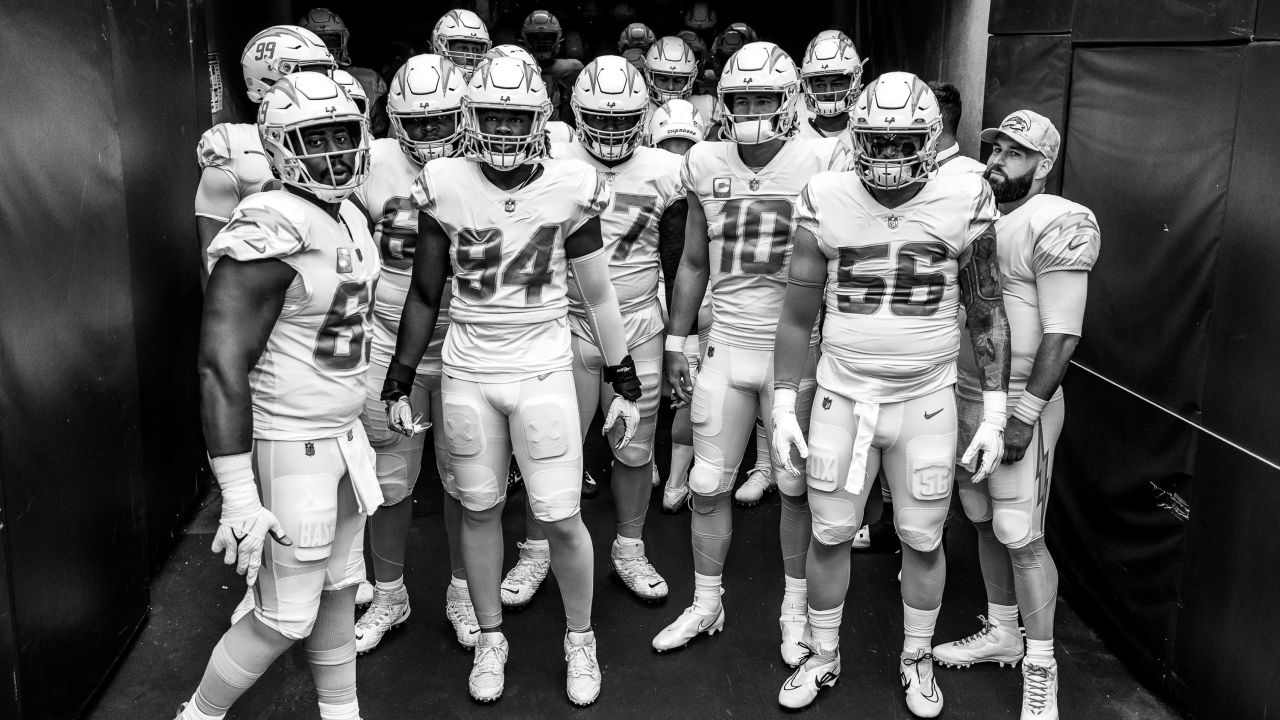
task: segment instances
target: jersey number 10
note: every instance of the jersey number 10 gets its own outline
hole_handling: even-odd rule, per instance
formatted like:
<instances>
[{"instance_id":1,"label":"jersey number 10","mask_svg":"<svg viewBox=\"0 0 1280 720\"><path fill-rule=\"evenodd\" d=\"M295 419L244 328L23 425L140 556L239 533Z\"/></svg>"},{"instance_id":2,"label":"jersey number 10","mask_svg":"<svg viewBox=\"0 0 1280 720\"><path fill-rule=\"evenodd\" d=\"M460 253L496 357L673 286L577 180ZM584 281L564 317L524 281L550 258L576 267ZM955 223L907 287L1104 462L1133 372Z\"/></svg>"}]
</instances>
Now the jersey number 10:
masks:
<instances>
[{"instance_id":1,"label":"jersey number 10","mask_svg":"<svg viewBox=\"0 0 1280 720\"><path fill-rule=\"evenodd\" d=\"M729 200L723 206L724 220L720 273L735 274L735 267L739 267L742 274L776 274L784 266L792 225L792 202L781 198L750 198Z\"/></svg>"}]
</instances>

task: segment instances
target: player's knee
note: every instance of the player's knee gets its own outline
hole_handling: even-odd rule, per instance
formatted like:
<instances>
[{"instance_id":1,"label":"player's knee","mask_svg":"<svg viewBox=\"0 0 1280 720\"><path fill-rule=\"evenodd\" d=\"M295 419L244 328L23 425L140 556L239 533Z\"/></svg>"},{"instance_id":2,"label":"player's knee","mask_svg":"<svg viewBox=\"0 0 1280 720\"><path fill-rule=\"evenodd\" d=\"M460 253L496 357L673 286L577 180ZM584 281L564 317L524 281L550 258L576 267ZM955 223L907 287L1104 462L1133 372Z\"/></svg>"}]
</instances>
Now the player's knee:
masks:
<instances>
[{"instance_id":1,"label":"player's knee","mask_svg":"<svg viewBox=\"0 0 1280 720\"><path fill-rule=\"evenodd\" d=\"M637 442L633 439L627 446L614 451L614 457L620 463L629 467L635 468L647 465L653 459L653 448L652 441L646 442Z\"/></svg>"},{"instance_id":2,"label":"player's knee","mask_svg":"<svg viewBox=\"0 0 1280 720\"><path fill-rule=\"evenodd\" d=\"M411 495L412 491L406 482L385 480L380 477L379 482L384 500L381 507L392 507L397 505L405 500Z\"/></svg>"},{"instance_id":3,"label":"player's knee","mask_svg":"<svg viewBox=\"0 0 1280 720\"><path fill-rule=\"evenodd\" d=\"M823 495L809 498L809 507L811 515L811 535L819 544L829 546L851 541L860 525L858 510L852 501L844 497Z\"/></svg>"},{"instance_id":4,"label":"player's knee","mask_svg":"<svg viewBox=\"0 0 1280 720\"><path fill-rule=\"evenodd\" d=\"M525 485L530 511L536 519L545 523L553 523L573 517L580 511L580 489L581 477L576 473L567 473L562 469L552 469L533 473L525 478Z\"/></svg>"},{"instance_id":5,"label":"player's knee","mask_svg":"<svg viewBox=\"0 0 1280 720\"><path fill-rule=\"evenodd\" d=\"M280 603L278 607L260 607L255 609L254 613L257 620L283 637L295 641L304 640L310 635L314 627L319 613L320 599L319 592L314 597L301 601L295 600L286 604Z\"/></svg>"},{"instance_id":6,"label":"player's knee","mask_svg":"<svg viewBox=\"0 0 1280 720\"><path fill-rule=\"evenodd\" d=\"M710 515L727 509L729 505L729 495L727 491L715 494L691 494L689 502L692 512L701 515Z\"/></svg>"},{"instance_id":7,"label":"player's knee","mask_svg":"<svg viewBox=\"0 0 1280 720\"><path fill-rule=\"evenodd\" d=\"M946 507L936 509L912 508L899 509L895 514L895 528L901 541L909 547L920 552L931 552L940 546L947 512Z\"/></svg>"},{"instance_id":8,"label":"player's knee","mask_svg":"<svg viewBox=\"0 0 1280 720\"><path fill-rule=\"evenodd\" d=\"M693 496L712 496L726 492L732 484L732 472L727 472L721 467L695 460L694 464L689 473L688 485Z\"/></svg>"},{"instance_id":9,"label":"player's knee","mask_svg":"<svg viewBox=\"0 0 1280 720\"><path fill-rule=\"evenodd\" d=\"M410 469L404 458L398 454L378 453L376 463L377 477L384 498L383 507L389 507L397 504L412 493L412 482Z\"/></svg>"},{"instance_id":10,"label":"player's knee","mask_svg":"<svg viewBox=\"0 0 1280 720\"><path fill-rule=\"evenodd\" d=\"M1021 548L1040 538L1033 531L1031 519L1027 513L997 509L992 520L992 529L995 536L1004 546L1011 548Z\"/></svg>"},{"instance_id":11,"label":"player's knee","mask_svg":"<svg viewBox=\"0 0 1280 720\"><path fill-rule=\"evenodd\" d=\"M962 507L967 518L974 523L989 523L992 519L992 506L990 501L983 489L979 487L974 487L972 483L959 485L959 493Z\"/></svg>"}]
</instances>

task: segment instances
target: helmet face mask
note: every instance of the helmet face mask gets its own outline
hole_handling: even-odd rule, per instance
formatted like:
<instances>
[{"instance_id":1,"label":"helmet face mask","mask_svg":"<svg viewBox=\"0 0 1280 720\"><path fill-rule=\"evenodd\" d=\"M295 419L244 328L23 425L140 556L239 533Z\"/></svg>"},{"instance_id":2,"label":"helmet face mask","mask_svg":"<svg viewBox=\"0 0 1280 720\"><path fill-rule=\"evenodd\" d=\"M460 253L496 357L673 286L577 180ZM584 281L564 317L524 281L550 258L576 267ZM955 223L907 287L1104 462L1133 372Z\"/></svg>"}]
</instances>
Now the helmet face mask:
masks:
<instances>
[{"instance_id":1,"label":"helmet face mask","mask_svg":"<svg viewBox=\"0 0 1280 720\"><path fill-rule=\"evenodd\" d=\"M283 77L265 96L259 108L258 123L260 137L276 174L284 184L300 189L326 203L340 203L364 181L368 174L370 137L367 120L348 93L333 80L313 72Z\"/></svg>"},{"instance_id":2,"label":"helmet face mask","mask_svg":"<svg viewBox=\"0 0 1280 720\"><path fill-rule=\"evenodd\" d=\"M307 12L299 22L298 25L314 33L327 47L337 62L339 66L345 67L351 64L348 51L349 31L345 24L340 17L327 8L317 7Z\"/></svg>"},{"instance_id":3,"label":"helmet face mask","mask_svg":"<svg viewBox=\"0 0 1280 720\"><path fill-rule=\"evenodd\" d=\"M461 102L466 92L466 80L461 69L445 58L431 53L412 57L397 71L388 89L387 110L394 135L405 153L421 164L438 157L451 157L462 153L464 126Z\"/></svg>"},{"instance_id":4,"label":"helmet face mask","mask_svg":"<svg viewBox=\"0 0 1280 720\"><path fill-rule=\"evenodd\" d=\"M854 169L864 182L874 188L885 190L897 190L914 183L928 181L936 171L937 144L942 130L941 114L936 100L926 84L910 73L895 72L884 75L872 82L860 96L851 115L851 131L855 158Z\"/></svg>"},{"instance_id":5,"label":"helmet face mask","mask_svg":"<svg viewBox=\"0 0 1280 720\"><path fill-rule=\"evenodd\" d=\"M692 93L698 70L698 60L692 49L680 37L663 37L653 44L646 53L644 74L648 85L650 100L659 105L674 99L687 99Z\"/></svg>"},{"instance_id":6,"label":"helmet face mask","mask_svg":"<svg viewBox=\"0 0 1280 720\"><path fill-rule=\"evenodd\" d=\"M492 45L489 33L485 24L475 13L467 10L451 10L439 19L434 28L432 36L432 46L435 53L448 59L466 72L470 72L478 65Z\"/></svg>"},{"instance_id":7,"label":"helmet face mask","mask_svg":"<svg viewBox=\"0 0 1280 720\"><path fill-rule=\"evenodd\" d=\"M593 156L604 161L620 161L632 155L643 139L644 119L647 112L648 94L644 79L628 60L618 56L601 56L589 63L575 81L570 104L576 118L578 139Z\"/></svg>"},{"instance_id":8,"label":"helmet face mask","mask_svg":"<svg viewBox=\"0 0 1280 720\"><path fill-rule=\"evenodd\" d=\"M761 144L775 139L791 137L796 124L800 85L797 69L789 56L774 44L765 42L750 43L729 58L722 72L718 92L718 107L724 120L723 133L729 141L746 145ZM752 108L759 105L758 96L763 93L773 93L777 99L775 107L767 112ZM753 101L735 108L735 102L743 99L740 94Z\"/></svg>"},{"instance_id":9,"label":"helmet face mask","mask_svg":"<svg viewBox=\"0 0 1280 720\"><path fill-rule=\"evenodd\" d=\"M521 39L538 62L542 63L549 62L557 56L560 50L564 35L560 22L553 14L545 10L535 10L526 17L521 28Z\"/></svg>"},{"instance_id":10,"label":"helmet face mask","mask_svg":"<svg viewBox=\"0 0 1280 720\"><path fill-rule=\"evenodd\" d=\"M280 78L296 72L307 71L321 71L328 74L337 68L337 63L322 41L313 33L299 26L279 25L262 30L250 40L241 56L241 65L248 97L255 103L260 103L265 95Z\"/></svg>"},{"instance_id":11,"label":"helmet face mask","mask_svg":"<svg viewBox=\"0 0 1280 720\"><path fill-rule=\"evenodd\" d=\"M467 155L500 171L510 171L522 165L540 160L547 155L546 127L552 108L538 69L515 57L498 57L479 66L471 78L468 91L462 102Z\"/></svg>"},{"instance_id":12,"label":"helmet face mask","mask_svg":"<svg viewBox=\"0 0 1280 720\"><path fill-rule=\"evenodd\" d=\"M863 63L852 43L840 31L824 31L812 40L806 49L800 71L806 109L817 115L831 117L848 112L853 106L860 90ZM833 77L847 77L847 83L833 83Z\"/></svg>"}]
</instances>

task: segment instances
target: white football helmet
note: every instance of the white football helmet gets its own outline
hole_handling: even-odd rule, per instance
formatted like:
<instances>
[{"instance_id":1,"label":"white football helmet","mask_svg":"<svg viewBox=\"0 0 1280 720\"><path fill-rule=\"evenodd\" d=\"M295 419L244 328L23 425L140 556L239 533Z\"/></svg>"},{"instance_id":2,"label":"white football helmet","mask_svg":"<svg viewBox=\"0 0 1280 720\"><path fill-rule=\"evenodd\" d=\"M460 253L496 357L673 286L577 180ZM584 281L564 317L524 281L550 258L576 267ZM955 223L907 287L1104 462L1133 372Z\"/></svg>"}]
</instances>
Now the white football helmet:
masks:
<instances>
[{"instance_id":1,"label":"white football helmet","mask_svg":"<svg viewBox=\"0 0 1280 720\"><path fill-rule=\"evenodd\" d=\"M838 29L828 29L818 33L811 42L816 42L822 40L833 38L841 39L852 44L853 42L850 36L843 31Z\"/></svg>"},{"instance_id":2,"label":"white football helmet","mask_svg":"<svg viewBox=\"0 0 1280 720\"><path fill-rule=\"evenodd\" d=\"M554 59L560 50L563 39L563 31L560 23L556 16L546 10L534 10L524 19L521 30L521 39L530 51L539 62L549 62Z\"/></svg>"},{"instance_id":3,"label":"white football helmet","mask_svg":"<svg viewBox=\"0 0 1280 720\"><path fill-rule=\"evenodd\" d=\"M392 130L404 152L421 163L440 157L451 157L461 153L464 130L462 102L467 90L467 82L461 70L446 58L433 54L420 54L411 58L397 71L388 89L387 110ZM455 131L447 137L432 140L416 141L410 138L403 124L406 119L431 117L436 116L453 116Z\"/></svg>"},{"instance_id":4,"label":"white football helmet","mask_svg":"<svg viewBox=\"0 0 1280 720\"><path fill-rule=\"evenodd\" d=\"M369 150L371 141L367 119L347 92L332 79L318 73L297 73L280 78L265 94L259 108L257 124L261 141L276 174L284 184L304 189L324 202L338 203L350 195L367 177L369 169ZM351 150L315 153L307 153L302 132L308 128L335 124L345 126L358 144ZM336 156L351 156L347 162L351 171L351 179L340 185L325 183L313 177L302 159L323 158L328 164L331 178L333 173L333 163Z\"/></svg>"},{"instance_id":5,"label":"white football helmet","mask_svg":"<svg viewBox=\"0 0 1280 720\"><path fill-rule=\"evenodd\" d=\"M692 48L680 37L668 36L660 39L650 46L645 56L645 78L649 87L649 97L654 103L660 105L672 99L686 99L691 95L698 70L698 60ZM654 79L659 76L676 78L676 90L662 90L656 87Z\"/></svg>"},{"instance_id":6,"label":"white football helmet","mask_svg":"<svg viewBox=\"0 0 1280 720\"><path fill-rule=\"evenodd\" d=\"M641 143L648 103L648 95L643 77L625 57L606 55L596 58L583 69L574 84L570 104L576 120L578 139L593 156L606 161L620 160L630 156ZM630 124L615 130L592 127L592 117L620 119Z\"/></svg>"},{"instance_id":7,"label":"white football helmet","mask_svg":"<svg viewBox=\"0 0 1280 720\"><path fill-rule=\"evenodd\" d=\"M547 153L545 128L552 109L539 69L513 57L499 57L479 66L471 78L463 104L468 155L499 170L510 170L523 164L539 161ZM484 133L481 128L480 115L486 108L527 112L532 115L530 130L527 135L503 135Z\"/></svg>"},{"instance_id":8,"label":"white football helmet","mask_svg":"<svg viewBox=\"0 0 1280 720\"><path fill-rule=\"evenodd\" d=\"M916 76L905 72L889 72L871 82L858 99L851 113L850 124L854 158L853 169L865 183L875 188L891 190L927 180L936 172L937 145L942 129L941 112L935 97L927 85ZM886 149L897 157L878 157Z\"/></svg>"},{"instance_id":9,"label":"white football helmet","mask_svg":"<svg viewBox=\"0 0 1280 720\"><path fill-rule=\"evenodd\" d=\"M314 33L329 49L340 67L345 67L351 64L348 48L349 31L342 19L328 8L318 7L310 10L299 20L298 25Z\"/></svg>"},{"instance_id":10,"label":"white football helmet","mask_svg":"<svg viewBox=\"0 0 1280 720\"><path fill-rule=\"evenodd\" d=\"M277 80L291 73L307 70L322 70L327 74L337 67L336 62L321 39L305 28L289 25L276 25L261 31L250 40L241 56L241 65L248 96L255 103L260 103L266 93Z\"/></svg>"},{"instance_id":11,"label":"white football helmet","mask_svg":"<svg viewBox=\"0 0 1280 720\"><path fill-rule=\"evenodd\" d=\"M774 43L753 41L729 57L721 74L717 95L719 113L723 119L722 132L729 141L744 144L759 144L778 138L789 137L795 128L800 90L799 74L793 60ZM733 114L731 94L748 92L770 92L778 94L778 106L775 111L765 114Z\"/></svg>"},{"instance_id":12,"label":"white football helmet","mask_svg":"<svg viewBox=\"0 0 1280 720\"><path fill-rule=\"evenodd\" d=\"M535 67L538 67L538 63L531 53L526 49L520 46L512 44L503 44L492 47L489 51L485 53L484 59L489 60L499 57L515 57Z\"/></svg>"},{"instance_id":13,"label":"white football helmet","mask_svg":"<svg viewBox=\"0 0 1280 720\"><path fill-rule=\"evenodd\" d=\"M358 80L348 72L339 68L332 71L332 79L345 89L355 102L367 118L369 114L369 102L367 94Z\"/></svg>"},{"instance_id":14,"label":"white football helmet","mask_svg":"<svg viewBox=\"0 0 1280 720\"><path fill-rule=\"evenodd\" d=\"M492 44L486 25L477 14L469 10L455 9L448 12L437 21L432 34L432 46L435 53L448 59L469 74L481 60ZM453 48L456 42L478 43L484 48L478 52L461 50Z\"/></svg>"},{"instance_id":15,"label":"white football helmet","mask_svg":"<svg viewBox=\"0 0 1280 720\"><path fill-rule=\"evenodd\" d=\"M800 74L806 107L816 115L835 116L846 112L851 108L859 93L863 62L851 41L832 36L824 37L820 35L812 40L806 49L800 70ZM811 83L814 78L832 75L848 76L849 88L843 91L819 92L812 88ZM823 31L829 33L840 31Z\"/></svg>"},{"instance_id":16,"label":"white football helmet","mask_svg":"<svg viewBox=\"0 0 1280 720\"><path fill-rule=\"evenodd\" d=\"M652 147L657 147L661 142L671 139L686 139L695 143L700 142L705 138L706 130L705 122L697 108L691 102L681 99L672 99L657 108L650 117L647 129L647 144Z\"/></svg>"}]
</instances>

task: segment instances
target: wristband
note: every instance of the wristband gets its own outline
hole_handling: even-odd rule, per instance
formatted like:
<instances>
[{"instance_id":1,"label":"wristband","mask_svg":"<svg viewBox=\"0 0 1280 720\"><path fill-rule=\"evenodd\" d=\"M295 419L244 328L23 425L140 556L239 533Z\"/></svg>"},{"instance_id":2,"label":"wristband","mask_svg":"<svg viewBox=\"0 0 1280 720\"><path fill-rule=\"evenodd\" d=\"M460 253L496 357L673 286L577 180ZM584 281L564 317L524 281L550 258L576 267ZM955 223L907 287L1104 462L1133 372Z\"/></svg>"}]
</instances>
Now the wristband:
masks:
<instances>
[{"instance_id":1,"label":"wristband","mask_svg":"<svg viewBox=\"0 0 1280 720\"><path fill-rule=\"evenodd\" d=\"M1012 412L1012 416L1029 425L1034 426L1038 421L1048 401L1038 397L1028 392L1024 392L1015 406Z\"/></svg>"},{"instance_id":2,"label":"wristband","mask_svg":"<svg viewBox=\"0 0 1280 720\"><path fill-rule=\"evenodd\" d=\"M394 402L411 394L413 386L416 380L416 372L415 368L405 365L393 359L388 369L387 375L384 381L381 398L384 402Z\"/></svg>"},{"instance_id":3,"label":"wristband","mask_svg":"<svg viewBox=\"0 0 1280 720\"><path fill-rule=\"evenodd\" d=\"M983 423L992 425L1003 430L1007 417L1008 395L1006 391L983 391Z\"/></svg>"},{"instance_id":4,"label":"wristband","mask_svg":"<svg viewBox=\"0 0 1280 720\"><path fill-rule=\"evenodd\" d=\"M688 336L674 335L667 335L664 342L664 351L669 352L678 352L683 353Z\"/></svg>"},{"instance_id":5,"label":"wristband","mask_svg":"<svg viewBox=\"0 0 1280 720\"><path fill-rule=\"evenodd\" d=\"M795 405L797 397L797 390L790 388L779 388L775 387L773 400L772 413L776 415L780 410L781 412L795 414Z\"/></svg>"},{"instance_id":6,"label":"wristband","mask_svg":"<svg viewBox=\"0 0 1280 720\"><path fill-rule=\"evenodd\" d=\"M261 506L257 491L250 452L211 458L211 466L222 493L222 517L227 518L253 511Z\"/></svg>"},{"instance_id":7,"label":"wristband","mask_svg":"<svg viewBox=\"0 0 1280 720\"><path fill-rule=\"evenodd\" d=\"M632 357L628 353L619 364L604 367L602 374L604 381L610 383L617 394L627 400L633 402L638 401L642 394L642 387L636 372Z\"/></svg>"}]
</instances>

